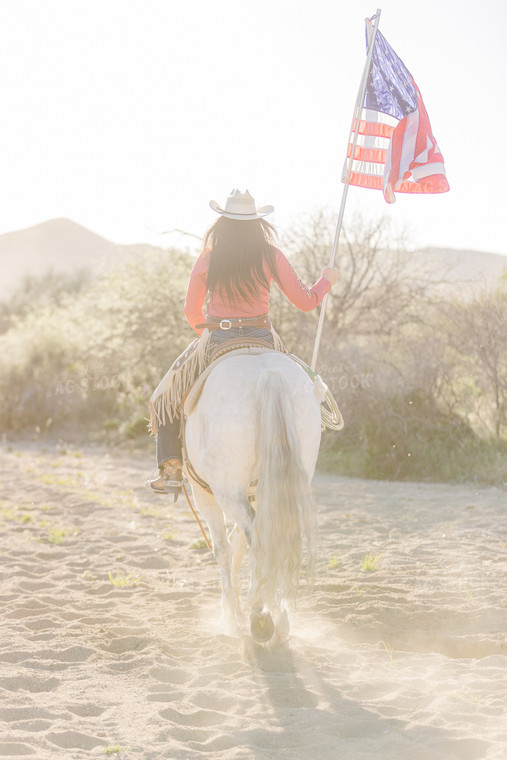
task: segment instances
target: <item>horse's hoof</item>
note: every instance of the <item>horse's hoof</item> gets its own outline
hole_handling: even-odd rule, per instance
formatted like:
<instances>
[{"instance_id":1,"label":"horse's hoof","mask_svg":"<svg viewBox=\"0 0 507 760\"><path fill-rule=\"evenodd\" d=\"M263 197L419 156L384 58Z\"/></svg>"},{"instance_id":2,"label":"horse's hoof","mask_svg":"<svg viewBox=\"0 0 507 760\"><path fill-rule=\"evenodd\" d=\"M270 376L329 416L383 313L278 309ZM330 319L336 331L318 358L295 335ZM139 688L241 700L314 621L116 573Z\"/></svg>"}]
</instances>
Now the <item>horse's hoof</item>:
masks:
<instances>
[{"instance_id":1,"label":"horse's hoof","mask_svg":"<svg viewBox=\"0 0 507 760\"><path fill-rule=\"evenodd\" d=\"M250 627L252 638L259 643L266 643L272 638L274 631L274 625L272 617L269 611L264 612L261 610L257 611L253 611L251 615L251 623Z\"/></svg>"}]
</instances>

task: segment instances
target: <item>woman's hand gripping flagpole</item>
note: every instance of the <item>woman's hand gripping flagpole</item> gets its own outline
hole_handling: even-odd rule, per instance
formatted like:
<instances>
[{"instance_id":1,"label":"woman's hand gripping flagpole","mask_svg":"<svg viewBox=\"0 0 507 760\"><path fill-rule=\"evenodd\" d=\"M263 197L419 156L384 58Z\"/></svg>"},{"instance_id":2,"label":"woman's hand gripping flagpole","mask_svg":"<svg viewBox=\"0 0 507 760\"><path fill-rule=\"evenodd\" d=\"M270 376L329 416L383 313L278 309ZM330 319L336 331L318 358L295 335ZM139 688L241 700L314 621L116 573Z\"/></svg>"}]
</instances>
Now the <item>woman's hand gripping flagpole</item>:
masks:
<instances>
[{"instance_id":1,"label":"woman's hand gripping flagpole","mask_svg":"<svg viewBox=\"0 0 507 760\"><path fill-rule=\"evenodd\" d=\"M338 247L348 190L350 173L355 152L359 131L356 127L361 115L361 111L365 96L368 76L370 68L376 34L378 27L380 18L381 10L377 9L376 13L370 20L375 22L371 31L367 56L361 80L353 116L350 134L354 133L351 151L347 166L342 197L336 229L332 248L328 268L333 269ZM325 317L325 312L327 300L327 293L323 299L321 306L317 330L311 363L311 369L315 372L321 336ZM350 141L350 136L347 143L347 145Z\"/></svg>"}]
</instances>

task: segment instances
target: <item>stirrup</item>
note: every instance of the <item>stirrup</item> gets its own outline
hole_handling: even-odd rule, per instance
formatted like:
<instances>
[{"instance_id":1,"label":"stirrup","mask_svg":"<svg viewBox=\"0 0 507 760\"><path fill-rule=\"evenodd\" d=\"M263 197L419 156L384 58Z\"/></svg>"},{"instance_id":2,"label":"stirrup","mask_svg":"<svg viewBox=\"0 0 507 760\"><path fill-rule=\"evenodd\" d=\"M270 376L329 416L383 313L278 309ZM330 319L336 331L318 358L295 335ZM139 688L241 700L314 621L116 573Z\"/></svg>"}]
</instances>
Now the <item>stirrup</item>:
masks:
<instances>
[{"instance_id":1,"label":"stirrup","mask_svg":"<svg viewBox=\"0 0 507 760\"><path fill-rule=\"evenodd\" d=\"M149 480L145 482L145 486L151 493L166 494L174 494L174 501L176 502L182 490L183 481L169 480L164 479L163 474L156 465ZM158 477L154 476L157 472Z\"/></svg>"}]
</instances>

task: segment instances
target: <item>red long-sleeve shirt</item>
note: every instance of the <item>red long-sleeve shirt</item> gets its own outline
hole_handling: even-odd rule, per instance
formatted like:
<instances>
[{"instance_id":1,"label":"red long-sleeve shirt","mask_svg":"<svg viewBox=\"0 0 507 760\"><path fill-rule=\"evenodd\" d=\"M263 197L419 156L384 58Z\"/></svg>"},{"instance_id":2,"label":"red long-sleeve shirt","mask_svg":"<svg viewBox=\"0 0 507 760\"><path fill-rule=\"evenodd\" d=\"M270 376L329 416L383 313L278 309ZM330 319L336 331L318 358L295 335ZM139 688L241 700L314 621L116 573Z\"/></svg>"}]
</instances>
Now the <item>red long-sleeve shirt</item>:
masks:
<instances>
[{"instance_id":1,"label":"red long-sleeve shirt","mask_svg":"<svg viewBox=\"0 0 507 760\"><path fill-rule=\"evenodd\" d=\"M303 311L310 311L320 304L324 296L331 288L331 283L326 279L321 277L310 289L302 282L286 257L280 250L275 249L275 261L279 282L274 279L268 266L264 264L264 271L269 285L274 280L293 305ZM191 273L188 286L184 310L185 316L190 325L198 334L202 334L202 329L196 329L194 325L205 322L205 317L203 309L207 291L206 283L209 263L209 250L205 250L198 258ZM257 297L249 303L242 301L232 304L223 296L215 292L210 294L207 306L207 315L225 318L232 317L240 317L247 318L259 316L269 312L269 287L259 286Z\"/></svg>"}]
</instances>

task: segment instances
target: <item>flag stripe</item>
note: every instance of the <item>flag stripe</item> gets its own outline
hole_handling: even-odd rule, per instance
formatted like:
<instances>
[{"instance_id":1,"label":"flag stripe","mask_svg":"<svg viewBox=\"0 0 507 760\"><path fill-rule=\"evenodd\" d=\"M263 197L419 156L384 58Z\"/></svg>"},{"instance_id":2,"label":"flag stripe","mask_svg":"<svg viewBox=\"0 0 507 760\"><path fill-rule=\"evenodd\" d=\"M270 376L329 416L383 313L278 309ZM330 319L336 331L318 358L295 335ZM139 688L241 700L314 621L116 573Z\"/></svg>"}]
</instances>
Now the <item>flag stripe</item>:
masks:
<instances>
[{"instance_id":1,"label":"flag stripe","mask_svg":"<svg viewBox=\"0 0 507 760\"><path fill-rule=\"evenodd\" d=\"M412 171L413 178L418 181L423 180L430 176L438 174L445 174L445 170L443 162L436 161L434 162L425 164L424 166L415 167Z\"/></svg>"},{"instance_id":2,"label":"flag stripe","mask_svg":"<svg viewBox=\"0 0 507 760\"><path fill-rule=\"evenodd\" d=\"M427 177L420 181L403 181L395 188L396 192L411 193L431 193L431 194L447 192L450 189L446 178L443 174L439 173Z\"/></svg>"},{"instance_id":3,"label":"flag stripe","mask_svg":"<svg viewBox=\"0 0 507 760\"><path fill-rule=\"evenodd\" d=\"M394 126L385 123L375 122L368 122L363 119L359 121L359 134L380 137L384 137L390 139L394 130ZM352 129L352 133L356 131L357 120L354 120Z\"/></svg>"},{"instance_id":4,"label":"flag stripe","mask_svg":"<svg viewBox=\"0 0 507 760\"><path fill-rule=\"evenodd\" d=\"M365 147L360 145L356 145L354 151L354 159L365 162L371 162L384 164L386 159L387 149ZM352 150L352 144L349 143L347 154L347 157L350 157Z\"/></svg>"},{"instance_id":5,"label":"flag stripe","mask_svg":"<svg viewBox=\"0 0 507 760\"><path fill-rule=\"evenodd\" d=\"M381 176L375 176L366 175L362 173L355 172L351 172L349 180L349 183L353 185L367 188L372 189L382 190L382 185L383 181Z\"/></svg>"},{"instance_id":6,"label":"flag stripe","mask_svg":"<svg viewBox=\"0 0 507 760\"><path fill-rule=\"evenodd\" d=\"M407 179L410 175L410 165L414 158L418 136L419 122L419 111L416 110L405 118L400 124L404 124L404 129L400 152L398 172L398 178Z\"/></svg>"},{"instance_id":7,"label":"flag stripe","mask_svg":"<svg viewBox=\"0 0 507 760\"><path fill-rule=\"evenodd\" d=\"M352 163L351 170L352 173L364 174L366 176L373 176L382 178L384 175L384 165L379 163L356 161L355 159ZM342 179L344 182L347 171L347 167L348 163L346 159L344 166Z\"/></svg>"}]
</instances>

